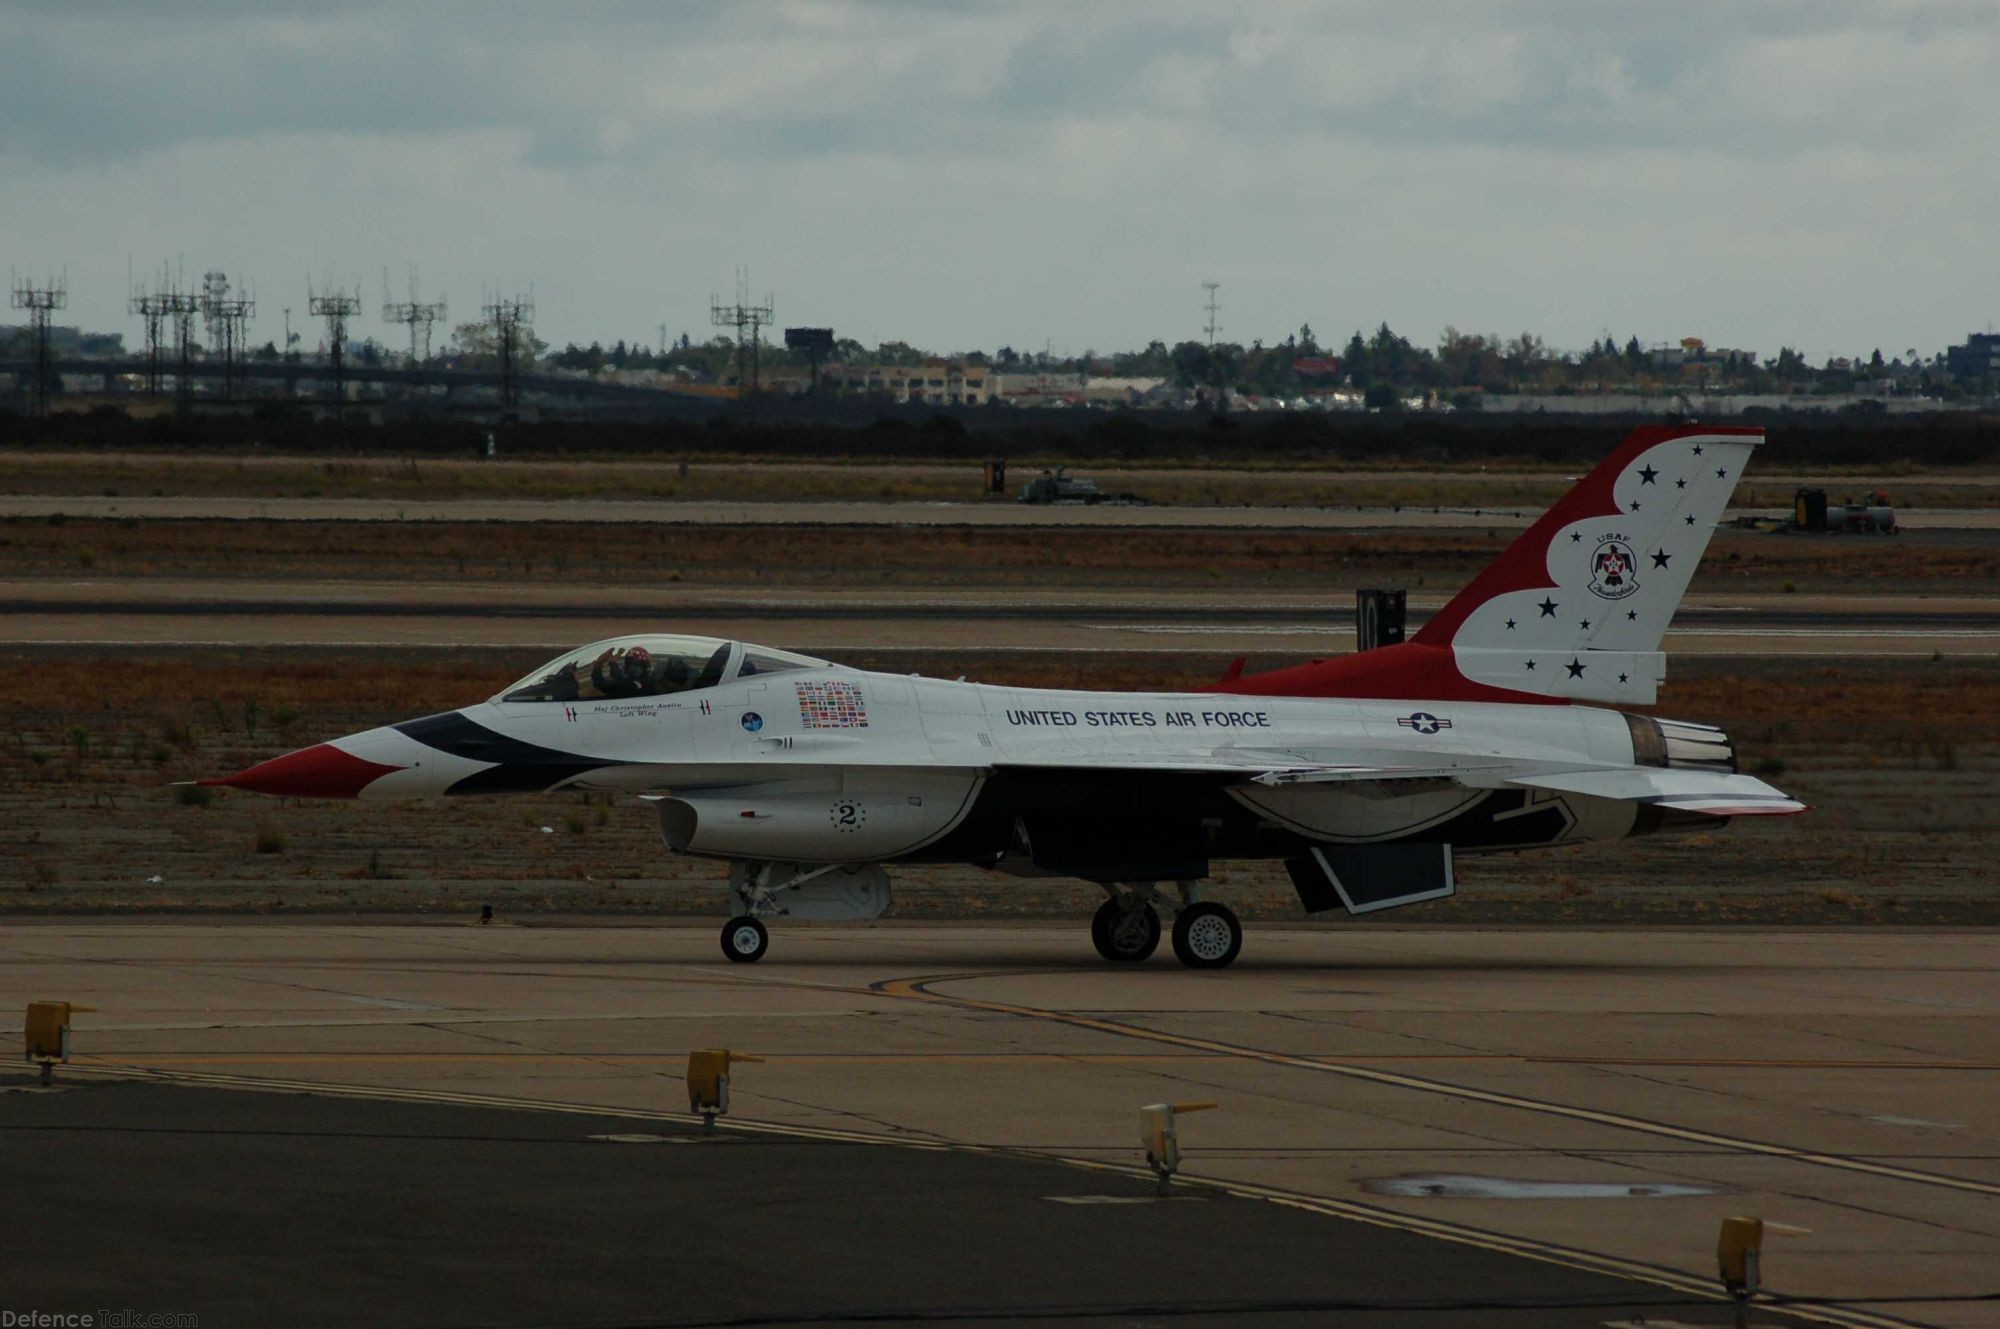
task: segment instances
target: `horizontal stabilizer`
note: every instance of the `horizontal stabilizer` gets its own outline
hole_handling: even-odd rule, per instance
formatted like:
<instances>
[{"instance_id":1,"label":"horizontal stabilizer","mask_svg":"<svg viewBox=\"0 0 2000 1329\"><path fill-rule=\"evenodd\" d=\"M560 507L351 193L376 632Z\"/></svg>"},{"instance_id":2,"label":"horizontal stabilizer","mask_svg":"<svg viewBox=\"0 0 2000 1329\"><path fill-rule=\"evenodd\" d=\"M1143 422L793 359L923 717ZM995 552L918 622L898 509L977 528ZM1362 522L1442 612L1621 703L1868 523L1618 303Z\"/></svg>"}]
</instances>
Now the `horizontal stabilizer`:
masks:
<instances>
[{"instance_id":1,"label":"horizontal stabilizer","mask_svg":"<svg viewBox=\"0 0 2000 1329\"><path fill-rule=\"evenodd\" d=\"M1665 677L1666 656L1658 651L1620 651L1583 648L1553 651L1533 648L1459 648L1455 652L1460 668L1470 677L1481 678L1509 676L1507 686L1517 691L1570 700L1599 701L1625 705L1650 705L1657 701L1658 687Z\"/></svg>"},{"instance_id":2,"label":"horizontal stabilizer","mask_svg":"<svg viewBox=\"0 0 2000 1329\"><path fill-rule=\"evenodd\" d=\"M1572 771L1508 776L1498 782L1505 785L1629 801L1722 817L1796 814L1807 810L1807 806L1753 776L1706 771L1653 768L1627 768Z\"/></svg>"}]
</instances>

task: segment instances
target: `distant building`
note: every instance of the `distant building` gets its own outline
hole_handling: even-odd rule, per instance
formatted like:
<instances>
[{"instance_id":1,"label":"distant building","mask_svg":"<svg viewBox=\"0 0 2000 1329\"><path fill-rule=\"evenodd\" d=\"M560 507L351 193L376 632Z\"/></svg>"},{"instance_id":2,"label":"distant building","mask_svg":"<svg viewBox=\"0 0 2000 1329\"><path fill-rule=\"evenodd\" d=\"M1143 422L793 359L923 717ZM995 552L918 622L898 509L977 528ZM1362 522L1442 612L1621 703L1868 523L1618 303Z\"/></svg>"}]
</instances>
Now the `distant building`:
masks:
<instances>
[{"instance_id":1,"label":"distant building","mask_svg":"<svg viewBox=\"0 0 2000 1329\"><path fill-rule=\"evenodd\" d=\"M1946 353L1947 369L1955 378L1970 379L2000 376L2000 333L1970 333L1966 344L1950 346Z\"/></svg>"},{"instance_id":2,"label":"distant building","mask_svg":"<svg viewBox=\"0 0 2000 1329\"><path fill-rule=\"evenodd\" d=\"M892 366L857 364L832 364L824 367L821 374L821 390L844 396L883 396L901 404L974 405L991 401L995 391L993 377L985 366L955 361L931 361L917 366Z\"/></svg>"},{"instance_id":3,"label":"distant building","mask_svg":"<svg viewBox=\"0 0 2000 1329\"><path fill-rule=\"evenodd\" d=\"M1296 357L1292 366L1294 372L1302 377L1315 377L1328 378L1337 377L1341 371L1341 361L1338 357L1326 356Z\"/></svg>"}]
</instances>

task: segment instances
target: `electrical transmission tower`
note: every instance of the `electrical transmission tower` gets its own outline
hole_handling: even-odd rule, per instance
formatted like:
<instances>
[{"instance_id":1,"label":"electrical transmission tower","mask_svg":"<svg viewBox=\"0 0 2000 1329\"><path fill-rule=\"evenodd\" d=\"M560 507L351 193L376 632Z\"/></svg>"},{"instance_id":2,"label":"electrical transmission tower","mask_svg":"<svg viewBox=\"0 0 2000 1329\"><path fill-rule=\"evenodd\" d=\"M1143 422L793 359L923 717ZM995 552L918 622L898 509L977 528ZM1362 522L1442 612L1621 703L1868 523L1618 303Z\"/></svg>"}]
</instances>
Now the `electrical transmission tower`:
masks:
<instances>
[{"instance_id":1,"label":"electrical transmission tower","mask_svg":"<svg viewBox=\"0 0 2000 1329\"><path fill-rule=\"evenodd\" d=\"M144 321L147 368L146 377L146 392L149 397L157 397L160 391L164 325L169 313L166 292L160 289L148 291L144 285L133 285L128 296L128 310ZM163 270L162 285L166 284Z\"/></svg>"},{"instance_id":2,"label":"electrical transmission tower","mask_svg":"<svg viewBox=\"0 0 2000 1329\"><path fill-rule=\"evenodd\" d=\"M409 278L409 299L400 303L389 299L386 269L384 275L384 295L383 310L385 322L408 325L411 369L417 368L429 360L433 325L445 318L447 310L446 301L442 298L434 302L424 302L419 299L416 271L412 268Z\"/></svg>"},{"instance_id":3,"label":"electrical transmission tower","mask_svg":"<svg viewBox=\"0 0 2000 1329\"><path fill-rule=\"evenodd\" d=\"M1207 350L1213 352L1220 327L1218 317L1220 307L1218 298L1219 282L1207 281L1202 283L1207 294L1205 303L1206 319L1205 331Z\"/></svg>"},{"instance_id":4,"label":"electrical transmission tower","mask_svg":"<svg viewBox=\"0 0 2000 1329\"><path fill-rule=\"evenodd\" d=\"M32 410L35 418L47 418L55 377L52 351L50 342L52 313L67 306L66 277L39 287L32 285L32 279L12 281L12 307L28 311L34 346L34 363L32 389Z\"/></svg>"},{"instance_id":5,"label":"electrical transmission tower","mask_svg":"<svg viewBox=\"0 0 2000 1329\"><path fill-rule=\"evenodd\" d=\"M222 271L210 271L204 276L200 300L201 311L207 330L211 355L220 347L224 370L224 399L234 396L240 384L246 347L247 325L255 310L254 299L238 295L232 297L229 281Z\"/></svg>"},{"instance_id":6,"label":"electrical transmission tower","mask_svg":"<svg viewBox=\"0 0 2000 1329\"><path fill-rule=\"evenodd\" d=\"M161 307L166 318L170 320L178 368L176 385L178 409L184 414L192 410L193 380L191 371L192 333L193 320L202 308L199 294L181 288L178 277L167 278L163 270L163 279L168 283L160 295Z\"/></svg>"},{"instance_id":7,"label":"electrical transmission tower","mask_svg":"<svg viewBox=\"0 0 2000 1329\"><path fill-rule=\"evenodd\" d=\"M504 409L512 410L517 403L517 362L521 347L522 330L532 324L535 314L533 301L516 296L513 300L495 299L483 306L483 314L494 330L501 381L501 396Z\"/></svg>"},{"instance_id":8,"label":"electrical transmission tower","mask_svg":"<svg viewBox=\"0 0 2000 1329\"><path fill-rule=\"evenodd\" d=\"M343 408L346 400L344 354L347 337L347 320L360 314L362 306L358 291L352 294L337 290L323 295L315 293L309 279L308 288L308 306L310 315L324 318L327 322L329 358L333 384L333 395L337 410Z\"/></svg>"},{"instance_id":9,"label":"electrical transmission tower","mask_svg":"<svg viewBox=\"0 0 2000 1329\"><path fill-rule=\"evenodd\" d=\"M760 306L749 303L747 271L738 270L736 297L734 305L723 305L719 297L711 296L711 321L713 326L734 328L737 343L736 362L739 399L754 399L758 391L761 328L772 323L774 303L769 294Z\"/></svg>"}]
</instances>

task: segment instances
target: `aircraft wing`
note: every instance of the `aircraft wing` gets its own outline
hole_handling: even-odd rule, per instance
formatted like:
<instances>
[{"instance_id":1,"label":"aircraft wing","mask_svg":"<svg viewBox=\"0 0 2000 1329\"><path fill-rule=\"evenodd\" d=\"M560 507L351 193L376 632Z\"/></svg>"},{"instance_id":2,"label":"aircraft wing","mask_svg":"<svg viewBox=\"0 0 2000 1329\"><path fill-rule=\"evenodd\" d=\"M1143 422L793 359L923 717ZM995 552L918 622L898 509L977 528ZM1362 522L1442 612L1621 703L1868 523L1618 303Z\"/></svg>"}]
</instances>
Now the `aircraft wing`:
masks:
<instances>
[{"instance_id":1,"label":"aircraft wing","mask_svg":"<svg viewBox=\"0 0 2000 1329\"><path fill-rule=\"evenodd\" d=\"M1520 787L1661 806L1723 817L1796 814L1808 807L1754 776L1709 771L1646 767L1618 767L1555 769L1534 762L1478 761L1420 766L1286 762L1279 754L1237 749L1221 749L1198 756L1113 755L1072 757L1049 763L996 763L993 769L1074 769L1113 772L1205 775L1264 785L1347 783L1363 785L1410 781L1448 781L1472 788Z\"/></svg>"}]
</instances>

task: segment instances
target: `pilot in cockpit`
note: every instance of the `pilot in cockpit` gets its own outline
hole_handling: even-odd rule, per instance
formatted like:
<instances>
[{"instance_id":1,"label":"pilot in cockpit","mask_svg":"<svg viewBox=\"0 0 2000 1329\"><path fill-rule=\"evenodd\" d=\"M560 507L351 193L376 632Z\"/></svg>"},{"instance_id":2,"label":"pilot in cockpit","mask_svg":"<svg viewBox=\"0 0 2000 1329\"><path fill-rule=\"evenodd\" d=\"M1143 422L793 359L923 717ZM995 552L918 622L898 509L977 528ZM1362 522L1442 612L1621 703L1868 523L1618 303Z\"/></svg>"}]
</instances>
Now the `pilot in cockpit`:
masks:
<instances>
[{"instance_id":1,"label":"pilot in cockpit","mask_svg":"<svg viewBox=\"0 0 2000 1329\"><path fill-rule=\"evenodd\" d=\"M650 694L653 690L653 662L651 653L642 646L635 645L629 648L606 648L591 665L591 682L598 695L608 698L619 698Z\"/></svg>"}]
</instances>

